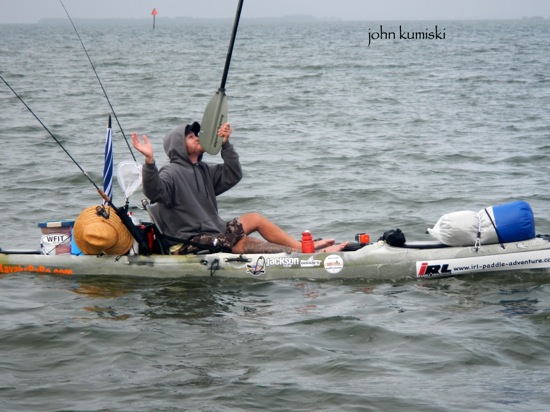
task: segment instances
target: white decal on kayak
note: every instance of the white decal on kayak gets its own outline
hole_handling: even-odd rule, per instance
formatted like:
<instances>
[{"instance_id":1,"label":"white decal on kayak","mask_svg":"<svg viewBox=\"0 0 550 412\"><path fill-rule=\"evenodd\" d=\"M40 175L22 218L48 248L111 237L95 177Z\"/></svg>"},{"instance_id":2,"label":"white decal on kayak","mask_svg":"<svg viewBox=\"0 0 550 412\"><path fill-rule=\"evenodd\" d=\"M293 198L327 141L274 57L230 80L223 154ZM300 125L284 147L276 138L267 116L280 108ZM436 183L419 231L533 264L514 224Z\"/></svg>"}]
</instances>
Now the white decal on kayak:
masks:
<instances>
[{"instance_id":1,"label":"white decal on kayak","mask_svg":"<svg viewBox=\"0 0 550 412\"><path fill-rule=\"evenodd\" d=\"M521 270L529 269L550 268L550 252L546 250L531 251L521 252L499 255L479 256L467 258L459 258L442 260L416 261L416 276L419 278L453 276L466 273L496 271Z\"/></svg>"},{"instance_id":2,"label":"white decal on kayak","mask_svg":"<svg viewBox=\"0 0 550 412\"><path fill-rule=\"evenodd\" d=\"M256 262L255 264L247 264L246 266L247 270L247 274L249 274L256 277L262 275L266 273L265 266L265 258L261 255Z\"/></svg>"},{"instance_id":3,"label":"white decal on kayak","mask_svg":"<svg viewBox=\"0 0 550 412\"><path fill-rule=\"evenodd\" d=\"M517 244L517 247L520 249L527 249L532 247L536 247L541 245L545 243L547 241L539 240L535 240L531 242L522 242Z\"/></svg>"},{"instance_id":4,"label":"white decal on kayak","mask_svg":"<svg viewBox=\"0 0 550 412\"><path fill-rule=\"evenodd\" d=\"M288 267L295 266L299 265L299 258L285 257L270 257L266 259L266 266L279 266Z\"/></svg>"},{"instance_id":5,"label":"white decal on kayak","mask_svg":"<svg viewBox=\"0 0 550 412\"><path fill-rule=\"evenodd\" d=\"M340 272L343 268L344 264L343 259L338 255L330 255L325 258L324 262L324 266L325 270L331 274L336 274Z\"/></svg>"},{"instance_id":6,"label":"white decal on kayak","mask_svg":"<svg viewBox=\"0 0 550 412\"><path fill-rule=\"evenodd\" d=\"M319 260L315 260L314 261L313 256L312 256L306 260L301 260L300 262L300 266L304 268L318 267L321 266L321 261Z\"/></svg>"}]
</instances>

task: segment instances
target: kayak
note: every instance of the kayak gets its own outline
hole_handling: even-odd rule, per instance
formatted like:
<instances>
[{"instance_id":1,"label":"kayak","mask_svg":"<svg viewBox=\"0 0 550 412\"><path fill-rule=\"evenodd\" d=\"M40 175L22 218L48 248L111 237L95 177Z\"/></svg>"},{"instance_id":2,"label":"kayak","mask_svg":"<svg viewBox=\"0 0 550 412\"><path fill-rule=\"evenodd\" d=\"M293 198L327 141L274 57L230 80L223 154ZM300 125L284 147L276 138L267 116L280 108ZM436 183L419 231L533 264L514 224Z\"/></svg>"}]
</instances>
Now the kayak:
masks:
<instances>
[{"instance_id":1,"label":"kayak","mask_svg":"<svg viewBox=\"0 0 550 412\"><path fill-rule=\"evenodd\" d=\"M12 250L0 250L0 273L5 275L23 273L46 274L65 276L121 276L163 278L213 277L233 279L273 280L280 279L306 279L317 280L350 279L388 280L441 278L469 274L480 274L503 272L531 273L545 275L550 273L550 236L539 235L530 239L521 241L473 246L447 246L437 241L419 242L407 242L400 246L392 246L382 240L367 244L352 244L351 250L334 253L301 253L251 254L211 253L184 255L74 255L69 253L50 255L38 251Z\"/></svg>"},{"instance_id":2,"label":"kayak","mask_svg":"<svg viewBox=\"0 0 550 412\"><path fill-rule=\"evenodd\" d=\"M170 255L160 240L168 238L158 229L152 207L144 205L154 223L139 223L139 234L135 239L119 216L124 214L111 207L93 206L85 209L76 220L49 221L39 223L42 233L40 250L21 251L0 249L0 274L33 273L66 276L123 276L165 278L210 277L265 280L288 279L305 279L320 280L343 279L392 280L419 278L423 279L497 272L532 273L550 274L550 235L536 235L532 210L526 202L518 201L502 205L492 206L479 213L464 211L445 214L429 232L435 240L407 242L401 229L389 230L377 241L371 243L368 234L356 234L356 243L348 244L343 251L337 252L237 254L202 250L196 254ZM137 231L138 225L130 224Z\"/></svg>"}]
</instances>

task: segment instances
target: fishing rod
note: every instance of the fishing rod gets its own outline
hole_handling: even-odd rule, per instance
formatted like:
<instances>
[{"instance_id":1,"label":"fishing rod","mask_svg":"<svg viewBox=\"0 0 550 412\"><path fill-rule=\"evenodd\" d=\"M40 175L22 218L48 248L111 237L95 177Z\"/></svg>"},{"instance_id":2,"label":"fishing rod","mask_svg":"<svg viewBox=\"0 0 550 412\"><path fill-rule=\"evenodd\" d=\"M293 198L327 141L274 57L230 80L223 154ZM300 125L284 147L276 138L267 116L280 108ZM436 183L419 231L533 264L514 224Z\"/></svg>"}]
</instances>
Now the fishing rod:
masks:
<instances>
[{"instance_id":1,"label":"fishing rod","mask_svg":"<svg viewBox=\"0 0 550 412\"><path fill-rule=\"evenodd\" d=\"M118 208L114 205L109 197L105 193L91 178L88 174L61 143L49 129L35 113L26 103L22 98L0 74L0 78L12 92L21 102L40 124L61 148L69 157L93 186L108 205L112 207L121 220L124 225L139 244L140 250L144 251L145 254L149 253L149 248L143 235L133 223L127 212L127 208L122 207ZM108 218L108 215L103 215L103 217Z\"/></svg>"},{"instance_id":2,"label":"fishing rod","mask_svg":"<svg viewBox=\"0 0 550 412\"><path fill-rule=\"evenodd\" d=\"M55 136L41 120L32 110L20 96L0 74L0 78L13 93L22 103L48 133L61 148L69 157L81 171L84 175L94 186L97 190L100 195L107 201L109 200L105 193L98 187L96 183L92 180L88 174L79 164L65 148L61 143Z\"/></svg>"},{"instance_id":3,"label":"fishing rod","mask_svg":"<svg viewBox=\"0 0 550 412\"><path fill-rule=\"evenodd\" d=\"M80 42L89 61L103 92L121 132L125 140L129 150L133 158L134 162L137 162L136 158L134 154L127 138L124 132L114 109L109 98L101 80L99 76L88 52L75 25L64 4L62 0L59 0Z\"/></svg>"}]
</instances>

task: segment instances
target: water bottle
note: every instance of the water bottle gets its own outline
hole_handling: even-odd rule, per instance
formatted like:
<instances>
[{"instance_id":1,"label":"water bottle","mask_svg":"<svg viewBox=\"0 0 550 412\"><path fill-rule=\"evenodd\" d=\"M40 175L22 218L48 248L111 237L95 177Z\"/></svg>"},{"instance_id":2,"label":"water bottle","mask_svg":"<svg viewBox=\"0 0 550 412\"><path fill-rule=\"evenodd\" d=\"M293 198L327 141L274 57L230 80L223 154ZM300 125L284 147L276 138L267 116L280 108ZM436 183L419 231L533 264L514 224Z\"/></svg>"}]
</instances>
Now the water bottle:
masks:
<instances>
[{"instance_id":1,"label":"water bottle","mask_svg":"<svg viewBox=\"0 0 550 412\"><path fill-rule=\"evenodd\" d=\"M315 251L314 246L314 242L311 233L307 230L305 230L302 234L302 253L314 253Z\"/></svg>"}]
</instances>

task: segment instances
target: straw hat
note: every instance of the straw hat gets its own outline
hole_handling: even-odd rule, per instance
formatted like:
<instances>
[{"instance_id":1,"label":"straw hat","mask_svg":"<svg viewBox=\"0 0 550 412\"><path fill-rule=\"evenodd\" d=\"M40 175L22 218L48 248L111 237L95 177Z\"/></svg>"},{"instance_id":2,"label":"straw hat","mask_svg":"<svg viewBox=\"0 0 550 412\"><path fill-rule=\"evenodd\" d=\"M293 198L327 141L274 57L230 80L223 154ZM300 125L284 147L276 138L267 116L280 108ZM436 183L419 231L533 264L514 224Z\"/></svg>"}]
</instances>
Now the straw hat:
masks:
<instances>
[{"instance_id":1,"label":"straw hat","mask_svg":"<svg viewBox=\"0 0 550 412\"><path fill-rule=\"evenodd\" d=\"M93 255L103 254L112 255L122 255L127 253L133 245L133 237L124 225L114 209L105 205L105 210L108 214L108 219L98 213L98 209L102 206L92 206L84 210L78 217L75 222L73 230L73 235L77 246L84 254Z\"/></svg>"}]
</instances>

